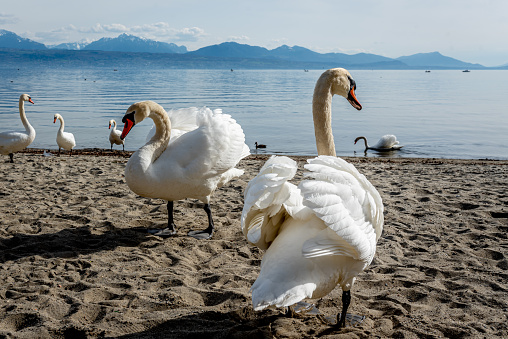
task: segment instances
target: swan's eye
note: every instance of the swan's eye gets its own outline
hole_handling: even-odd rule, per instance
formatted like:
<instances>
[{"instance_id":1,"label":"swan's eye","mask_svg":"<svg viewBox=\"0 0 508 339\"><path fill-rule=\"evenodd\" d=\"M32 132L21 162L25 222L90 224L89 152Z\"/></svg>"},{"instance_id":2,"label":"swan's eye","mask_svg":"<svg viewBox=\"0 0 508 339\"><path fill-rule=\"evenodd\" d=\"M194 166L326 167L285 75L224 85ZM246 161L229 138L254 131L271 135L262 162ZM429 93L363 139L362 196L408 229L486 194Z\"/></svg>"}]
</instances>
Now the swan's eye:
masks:
<instances>
[{"instance_id":1,"label":"swan's eye","mask_svg":"<svg viewBox=\"0 0 508 339\"><path fill-rule=\"evenodd\" d=\"M129 120L133 123L135 123L135 121L134 117L135 111L133 111L133 112L125 114L123 118L122 119L122 123L126 123L127 120Z\"/></svg>"},{"instance_id":2,"label":"swan's eye","mask_svg":"<svg viewBox=\"0 0 508 339\"><path fill-rule=\"evenodd\" d=\"M356 87L356 83L352 78L348 76L348 78L350 82L350 87L351 89L356 90L357 86Z\"/></svg>"}]
</instances>

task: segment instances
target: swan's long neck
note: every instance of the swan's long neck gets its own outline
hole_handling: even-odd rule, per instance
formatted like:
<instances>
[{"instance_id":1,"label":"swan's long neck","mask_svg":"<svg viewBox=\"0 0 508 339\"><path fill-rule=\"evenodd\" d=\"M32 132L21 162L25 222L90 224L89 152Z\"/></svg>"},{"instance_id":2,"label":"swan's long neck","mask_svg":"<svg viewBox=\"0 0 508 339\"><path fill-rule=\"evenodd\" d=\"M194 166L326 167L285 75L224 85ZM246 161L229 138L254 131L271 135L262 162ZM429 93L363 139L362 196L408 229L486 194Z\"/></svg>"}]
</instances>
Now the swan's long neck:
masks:
<instances>
[{"instance_id":1,"label":"swan's long neck","mask_svg":"<svg viewBox=\"0 0 508 339\"><path fill-rule=\"evenodd\" d=\"M362 139L364 140L365 147L365 150L369 149L370 147L368 144L367 139L364 137L360 137L358 138L359 140Z\"/></svg>"},{"instance_id":2,"label":"swan's long neck","mask_svg":"<svg viewBox=\"0 0 508 339\"><path fill-rule=\"evenodd\" d=\"M20 97L19 104L19 108L20 118L24 127L25 127L25 130L29 133L31 132L33 128L29 122L26 116L24 106L24 100L21 98Z\"/></svg>"},{"instance_id":3,"label":"swan's long neck","mask_svg":"<svg viewBox=\"0 0 508 339\"><path fill-rule=\"evenodd\" d=\"M58 119L60 122L60 127L58 132L61 133L63 133L65 124L63 119L60 115L60 117L58 117Z\"/></svg>"},{"instance_id":4,"label":"swan's long neck","mask_svg":"<svg viewBox=\"0 0 508 339\"><path fill-rule=\"evenodd\" d=\"M332 100L331 83L322 78L321 77L316 85L313 98L313 117L316 143L318 155L323 155L336 156L335 146L333 137L331 120L332 118L331 110L332 104Z\"/></svg>"},{"instance_id":5,"label":"swan's long neck","mask_svg":"<svg viewBox=\"0 0 508 339\"><path fill-rule=\"evenodd\" d=\"M117 125L116 121L114 121L112 122L113 126L113 129L111 130L116 131L116 127Z\"/></svg>"},{"instance_id":6,"label":"swan's long neck","mask_svg":"<svg viewBox=\"0 0 508 339\"><path fill-rule=\"evenodd\" d=\"M166 149L168 147L171 131L171 124L168 116L164 109L158 103L150 106L151 110L149 116L154 122L156 130L154 135L149 142L139 149L139 153L146 163L149 159L149 163L143 165L148 166L154 163Z\"/></svg>"}]
</instances>

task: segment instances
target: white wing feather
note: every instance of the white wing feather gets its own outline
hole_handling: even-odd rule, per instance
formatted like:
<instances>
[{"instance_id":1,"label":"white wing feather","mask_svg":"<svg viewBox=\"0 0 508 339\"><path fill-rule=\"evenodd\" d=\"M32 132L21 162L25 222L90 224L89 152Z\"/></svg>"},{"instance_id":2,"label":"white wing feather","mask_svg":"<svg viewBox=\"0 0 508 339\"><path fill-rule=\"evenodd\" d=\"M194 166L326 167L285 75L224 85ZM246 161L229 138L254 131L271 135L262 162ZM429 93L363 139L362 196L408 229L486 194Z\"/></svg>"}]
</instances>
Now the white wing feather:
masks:
<instances>
[{"instance_id":1,"label":"white wing feather","mask_svg":"<svg viewBox=\"0 0 508 339\"><path fill-rule=\"evenodd\" d=\"M280 227L285 219L286 215L296 216L303 207L302 203L301 194L296 186L287 182L293 178L297 170L297 166L296 162L286 157L280 157L272 156L261 169L258 175L250 181L245 191L244 200L244 206L241 219L242 230L248 241L262 249L267 249L278 234Z\"/></svg>"},{"instance_id":2,"label":"white wing feather","mask_svg":"<svg viewBox=\"0 0 508 339\"><path fill-rule=\"evenodd\" d=\"M377 240L381 234L383 225L383 207L381 198L378 192L363 175L358 172L354 166L339 158L323 156L308 160L306 167L308 171L305 176L316 180L305 180L300 183L299 188L303 195L303 204L311 209L337 236L331 236L330 232L326 230L317 236L306 241L302 250L304 257L315 257L325 255L349 255L355 259L370 262L374 255Z\"/></svg>"},{"instance_id":3,"label":"white wing feather","mask_svg":"<svg viewBox=\"0 0 508 339\"><path fill-rule=\"evenodd\" d=\"M380 140L373 146L371 147L376 148L396 148L394 149L402 148L403 146L399 144L395 135L385 135L380 138Z\"/></svg>"}]
</instances>

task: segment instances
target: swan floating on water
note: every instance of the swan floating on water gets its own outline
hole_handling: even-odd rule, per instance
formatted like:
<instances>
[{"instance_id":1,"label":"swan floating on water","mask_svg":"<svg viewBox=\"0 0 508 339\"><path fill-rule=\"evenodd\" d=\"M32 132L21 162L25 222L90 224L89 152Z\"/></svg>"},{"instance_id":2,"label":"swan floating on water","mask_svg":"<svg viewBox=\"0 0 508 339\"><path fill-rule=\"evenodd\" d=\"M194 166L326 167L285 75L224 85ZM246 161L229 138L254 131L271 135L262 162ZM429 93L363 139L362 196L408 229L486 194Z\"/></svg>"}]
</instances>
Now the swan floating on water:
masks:
<instances>
[{"instance_id":1,"label":"swan floating on water","mask_svg":"<svg viewBox=\"0 0 508 339\"><path fill-rule=\"evenodd\" d=\"M382 152L398 150L405 146L399 145L399 141L397 141L397 139L395 135L383 135L379 140L374 146L369 146L367 140L364 136L360 136L356 138L354 144L356 144L359 140L363 139L365 144L365 152L370 149L373 150Z\"/></svg>"},{"instance_id":2,"label":"swan floating on water","mask_svg":"<svg viewBox=\"0 0 508 339\"><path fill-rule=\"evenodd\" d=\"M258 144L258 142L255 142L255 147L256 149L261 148L265 148L268 147L264 144Z\"/></svg>"},{"instance_id":3,"label":"swan floating on water","mask_svg":"<svg viewBox=\"0 0 508 339\"><path fill-rule=\"evenodd\" d=\"M56 140L59 148L58 153L59 157L62 148L66 150L70 151L70 157L72 154L72 150L76 145L75 139L73 134L68 132L65 132L64 129L65 125L63 117L59 114L58 113L54 115L54 122L55 124L58 119L60 122L60 127L57 133L57 135Z\"/></svg>"},{"instance_id":4,"label":"swan floating on water","mask_svg":"<svg viewBox=\"0 0 508 339\"><path fill-rule=\"evenodd\" d=\"M125 178L128 186L135 193L143 197L158 198L168 201L168 227L153 233L160 236L170 236L176 233L173 217L173 202L187 198L198 199L204 203L204 209L208 217L208 227L202 231L192 231L187 234L198 239L209 239L213 236L214 226L210 206L210 198L214 191L232 179L243 174L243 170L235 168L239 161L250 154L242 128L234 119L218 110L213 111L208 108L189 108L170 112L171 120L163 107L152 101L142 101L129 106L122 121L125 125L121 137L125 138L134 125L138 124L148 117L154 121L155 130L150 140L130 157L125 169ZM173 137L173 124L177 133Z\"/></svg>"},{"instance_id":5,"label":"swan floating on water","mask_svg":"<svg viewBox=\"0 0 508 339\"><path fill-rule=\"evenodd\" d=\"M25 127L25 131L6 131L0 133L0 154L6 155L8 154L10 158L10 162L13 163L13 155L14 153L22 150L30 145L34 141L36 134L35 129L31 125L28 120L25 113L24 102L27 101L34 104L31 98L28 94L22 94L19 99L19 112L21 121L24 127Z\"/></svg>"},{"instance_id":6,"label":"swan floating on water","mask_svg":"<svg viewBox=\"0 0 508 339\"><path fill-rule=\"evenodd\" d=\"M241 219L242 230L248 242L266 251L262 260L259 276L252 286L252 302L255 310L261 310L271 306L282 307L292 306L306 298L320 298L332 291L338 283L342 289L342 312L337 315L338 328L345 326L347 310L351 299L350 291L358 275L372 262L383 227L383 204L379 193L369 181L352 165L336 156L331 124L331 104L333 94L343 96L358 110L362 108L355 95L356 84L346 69L338 68L325 71L318 80L315 88L313 102L313 115L318 157L307 161L305 179L297 186L289 182L297 172L297 163L289 158L273 156L264 165L257 176L249 182L244 195L244 206Z\"/></svg>"},{"instance_id":7,"label":"swan floating on water","mask_svg":"<svg viewBox=\"0 0 508 339\"><path fill-rule=\"evenodd\" d=\"M116 127L117 125L115 120L110 120L109 123L109 128L111 131L109 135L109 139L111 146L111 151L112 149L114 144L118 145L122 145L123 150L124 152L124 141L121 137L121 131L117 130ZM113 124L113 129L110 128Z\"/></svg>"}]
</instances>

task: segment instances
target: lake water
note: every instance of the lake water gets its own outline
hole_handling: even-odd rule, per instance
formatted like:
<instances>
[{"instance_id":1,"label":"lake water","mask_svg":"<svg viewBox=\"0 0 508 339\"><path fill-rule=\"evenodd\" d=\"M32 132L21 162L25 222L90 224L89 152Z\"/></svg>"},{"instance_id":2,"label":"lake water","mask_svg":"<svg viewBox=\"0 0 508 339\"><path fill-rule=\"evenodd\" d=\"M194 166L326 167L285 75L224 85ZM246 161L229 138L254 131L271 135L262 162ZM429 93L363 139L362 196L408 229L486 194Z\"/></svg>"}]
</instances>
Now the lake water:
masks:
<instances>
[{"instance_id":1,"label":"lake water","mask_svg":"<svg viewBox=\"0 0 508 339\"><path fill-rule=\"evenodd\" d=\"M56 149L56 135L59 123L53 125L53 115L58 112L65 118L66 131L74 133L77 143L76 148L110 148L108 121L113 118L120 123L126 109L135 101L154 100L167 110L193 106L207 106L213 109L222 108L224 113L232 115L243 127L248 145L252 147L256 141L269 146L262 152L292 155L316 155L311 106L314 85L322 71L280 70L198 70L135 68L118 69L106 68L87 69L28 67L24 65L21 69L7 69L0 67L0 131L22 129L18 111L18 100L21 93L29 93L36 105L26 104L27 117L38 133L30 148ZM362 145L353 145L355 137L363 135L374 145L383 134L395 134L405 148L388 155L396 157L452 158L475 159L479 158L508 159L508 71L473 71L466 73L455 70L432 71L350 70L357 84L357 97L364 107L361 111L354 110L345 99L335 96L333 100L333 129L338 156L364 156ZM126 140L126 150L135 150L143 144L152 122L147 119L132 130ZM385 156L369 150L368 157Z\"/></svg>"}]
</instances>

